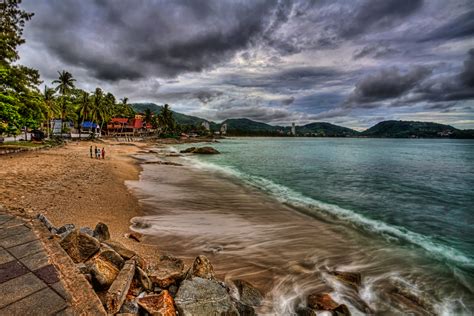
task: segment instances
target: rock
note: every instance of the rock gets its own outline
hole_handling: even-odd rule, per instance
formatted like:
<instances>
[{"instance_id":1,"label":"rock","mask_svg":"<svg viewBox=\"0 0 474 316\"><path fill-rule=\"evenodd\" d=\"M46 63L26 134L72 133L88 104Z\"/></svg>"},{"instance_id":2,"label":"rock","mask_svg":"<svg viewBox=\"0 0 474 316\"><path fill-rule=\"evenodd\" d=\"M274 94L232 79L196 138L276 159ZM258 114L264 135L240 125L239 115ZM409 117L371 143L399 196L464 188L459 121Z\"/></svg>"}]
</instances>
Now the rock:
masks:
<instances>
[{"instance_id":1,"label":"rock","mask_svg":"<svg viewBox=\"0 0 474 316\"><path fill-rule=\"evenodd\" d=\"M198 154L220 154L220 152L212 147L206 146L205 147L195 148L197 149L193 150L193 153Z\"/></svg>"},{"instance_id":2,"label":"rock","mask_svg":"<svg viewBox=\"0 0 474 316\"><path fill-rule=\"evenodd\" d=\"M128 260L134 257L136 254L135 252L125 247L125 246L118 242L110 240L105 240L104 243L115 251L122 257L126 260Z\"/></svg>"},{"instance_id":3,"label":"rock","mask_svg":"<svg viewBox=\"0 0 474 316\"><path fill-rule=\"evenodd\" d=\"M239 313L240 316L254 316L256 315L255 310L252 306L247 305L239 301L234 301L234 304Z\"/></svg>"},{"instance_id":4,"label":"rock","mask_svg":"<svg viewBox=\"0 0 474 316\"><path fill-rule=\"evenodd\" d=\"M94 231L89 227L82 227L80 228L80 232L81 232L88 235L92 237L94 237Z\"/></svg>"},{"instance_id":5,"label":"rock","mask_svg":"<svg viewBox=\"0 0 474 316\"><path fill-rule=\"evenodd\" d=\"M147 311L150 315L171 316L176 316L176 311L174 305L174 301L172 297L167 290L163 290L160 294L155 294L146 296L138 299L138 305Z\"/></svg>"},{"instance_id":6,"label":"rock","mask_svg":"<svg viewBox=\"0 0 474 316\"><path fill-rule=\"evenodd\" d=\"M175 298L175 303L180 316L196 316L219 315L237 316L239 313L227 292L221 285L214 280L211 280L195 277L190 280L184 280L181 284Z\"/></svg>"},{"instance_id":7,"label":"rock","mask_svg":"<svg viewBox=\"0 0 474 316\"><path fill-rule=\"evenodd\" d=\"M143 236L143 235L137 232L132 232L125 234L125 237L131 239L136 240L134 241L140 242Z\"/></svg>"},{"instance_id":8,"label":"rock","mask_svg":"<svg viewBox=\"0 0 474 316\"><path fill-rule=\"evenodd\" d=\"M198 277L206 279L215 279L215 275L214 270L212 265L206 256L202 255L199 255L199 256L195 258L192 268L190 269L190 273L187 277Z\"/></svg>"},{"instance_id":9,"label":"rock","mask_svg":"<svg viewBox=\"0 0 474 316\"><path fill-rule=\"evenodd\" d=\"M138 303L134 300L126 300L122 305L119 311L119 313L127 314L138 315L139 313L139 308Z\"/></svg>"},{"instance_id":10,"label":"rock","mask_svg":"<svg viewBox=\"0 0 474 316\"><path fill-rule=\"evenodd\" d=\"M136 278L139 284L140 285L146 290L151 291L153 285L150 279L146 273L140 267L136 267Z\"/></svg>"},{"instance_id":11,"label":"rock","mask_svg":"<svg viewBox=\"0 0 474 316\"><path fill-rule=\"evenodd\" d=\"M75 263L84 262L93 255L100 249L100 243L94 238L75 229L60 241L60 244L62 247L68 254Z\"/></svg>"},{"instance_id":12,"label":"rock","mask_svg":"<svg viewBox=\"0 0 474 316\"><path fill-rule=\"evenodd\" d=\"M147 270L148 266L146 261L141 257L138 255L136 255L131 258L136 262L136 265L144 270Z\"/></svg>"},{"instance_id":13,"label":"rock","mask_svg":"<svg viewBox=\"0 0 474 316\"><path fill-rule=\"evenodd\" d=\"M171 285L168 289L169 292L174 298L178 290L178 287L175 285Z\"/></svg>"},{"instance_id":14,"label":"rock","mask_svg":"<svg viewBox=\"0 0 474 316\"><path fill-rule=\"evenodd\" d=\"M89 273L89 269L86 264L82 263L78 263L77 265L76 263L76 266L81 274L85 274Z\"/></svg>"},{"instance_id":15,"label":"rock","mask_svg":"<svg viewBox=\"0 0 474 316\"><path fill-rule=\"evenodd\" d=\"M335 316L351 316L351 314L348 308L345 304L344 304L339 305L339 306L332 310L332 314Z\"/></svg>"},{"instance_id":16,"label":"rock","mask_svg":"<svg viewBox=\"0 0 474 316\"><path fill-rule=\"evenodd\" d=\"M358 289L361 285L362 278L360 273L355 272L337 271L330 271L329 274L331 274L335 276L338 280L351 287L357 291Z\"/></svg>"},{"instance_id":17,"label":"rock","mask_svg":"<svg viewBox=\"0 0 474 316\"><path fill-rule=\"evenodd\" d=\"M142 229L146 229L152 226L151 225L148 221L147 221L141 218L137 217L135 217L132 221L132 223L134 228Z\"/></svg>"},{"instance_id":18,"label":"rock","mask_svg":"<svg viewBox=\"0 0 474 316\"><path fill-rule=\"evenodd\" d=\"M110 287L106 295L106 305L107 311L111 314L117 313L120 309L125 299L130 287L130 285L135 274L135 262L132 260L128 260L124 265L122 269Z\"/></svg>"},{"instance_id":19,"label":"rock","mask_svg":"<svg viewBox=\"0 0 474 316\"><path fill-rule=\"evenodd\" d=\"M334 301L329 294L325 293L312 293L314 294L310 294L307 298L307 303L308 307L309 307L316 310L322 310L331 311L339 306L339 304Z\"/></svg>"},{"instance_id":20,"label":"rock","mask_svg":"<svg viewBox=\"0 0 474 316\"><path fill-rule=\"evenodd\" d=\"M296 314L299 316L317 316L317 312L313 309L308 307L297 307L296 310Z\"/></svg>"},{"instance_id":21,"label":"rock","mask_svg":"<svg viewBox=\"0 0 474 316\"><path fill-rule=\"evenodd\" d=\"M41 221L47 228L51 233L56 234L57 234L57 230L54 226L47 218L45 215L40 213L40 214L37 215L37 219Z\"/></svg>"},{"instance_id":22,"label":"rock","mask_svg":"<svg viewBox=\"0 0 474 316\"><path fill-rule=\"evenodd\" d=\"M251 306L260 306L263 299L264 298L260 291L250 284L250 283L243 280L238 279L238 280L233 281L237 288L239 295L239 299L243 304Z\"/></svg>"},{"instance_id":23,"label":"rock","mask_svg":"<svg viewBox=\"0 0 474 316\"><path fill-rule=\"evenodd\" d=\"M62 226L58 228L57 227L56 234L63 235L63 233L65 237L66 234L65 233L68 233L75 229L75 225L73 224L66 224Z\"/></svg>"},{"instance_id":24,"label":"rock","mask_svg":"<svg viewBox=\"0 0 474 316\"><path fill-rule=\"evenodd\" d=\"M193 153L194 151L195 149L196 151L196 147L191 147L187 148L183 150L180 151L180 153Z\"/></svg>"},{"instance_id":25,"label":"rock","mask_svg":"<svg viewBox=\"0 0 474 316\"><path fill-rule=\"evenodd\" d=\"M95 255L87 261L92 277L93 284L95 288L101 290L108 289L112 284L116 278L122 268L124 264L124 260L111 248L101 248L99 253Z\"/></svg>"},{"instance_id":26,"label":"rock","mask_svg":"<svg viewBox=\"0 0 474 316\"><path fill-rule=\"evenodd\" d=\"M149 267L147 273L149 277L153 284L163 289L168 288L171 284L176 284L183 279L184 275L184 264L181 259L166 255L162 255L157 263L155 263Z\"/></svg>"},{"instance_id":27,"label":"rock","mask_svg":"<svg viewBox=\"0 0 474 316\"><path fill-rule=\"evenodd\" d=\"M107 225L101 222L99 222L96 226L93 232L93 237L94 237L100 241L105 241L110 239L110 235L109 230Z\"/></svg>"}]
</instances>

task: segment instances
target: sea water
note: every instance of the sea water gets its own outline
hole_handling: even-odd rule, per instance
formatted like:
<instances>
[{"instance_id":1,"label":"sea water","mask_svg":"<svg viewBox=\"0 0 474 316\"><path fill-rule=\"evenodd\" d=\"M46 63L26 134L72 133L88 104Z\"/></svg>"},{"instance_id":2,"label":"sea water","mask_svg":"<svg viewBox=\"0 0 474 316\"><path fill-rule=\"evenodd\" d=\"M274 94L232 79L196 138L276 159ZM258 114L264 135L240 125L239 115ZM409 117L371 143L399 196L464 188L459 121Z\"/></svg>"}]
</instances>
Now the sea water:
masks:
<instances>
[{"instance_id":1,"label":"sea water","mask_svg":"<svg viewBox=\"0 0 474 316\"><path fill-rule=\"evenodd\" d=\"M290 255L285 259L315 258L300 264L299 272L288 278L275 278L272 291L274 308L272 312L282 314L293 313L296 296L304 294L312 287L317 287L313 274L301 276L301 269L318 270L318 275L325 283L337 288L323 270L342 261L346 263L346 268L360 270L365 274L364 285L358 294L375 309L380 308L384 297L377 294L395 283L405 283L418 297L430 296L431 311L447 314L469 314L473 308L474 284L474 141L442 139L363 139L341 138L230 138L211 145L222 153L218 155L193 155L185 158L194 168L217 172L264 193L273 199L307 216L306 220L287 227L275 222L272 229L259 227L254 230L270 232L259 243L257 238L242 242L247 250L233 252L233 256L246 256L250 254L267 270L279 265L278 258L270 256L269 252L287 249L288 244L278 240L278 236L293 246L294 258ZM356 303L345 294L336 290L332 295L346 302L352 307ZM188 230L205 215L189 221L184 230ZM227 232L223 216L220 234L239 235ZM240 217L249 219L259 215L242 213ZM248 235L252 233L252 225L243 225ZM185 217L173 217L173 223L189 217L188 213ZM254 242L260 246L248 251ZM241 271L232 263L228 268ZM265 216L272 218L271 209ZM232 222L230 211L227 218Z\"/></svg>"}]
</instances>

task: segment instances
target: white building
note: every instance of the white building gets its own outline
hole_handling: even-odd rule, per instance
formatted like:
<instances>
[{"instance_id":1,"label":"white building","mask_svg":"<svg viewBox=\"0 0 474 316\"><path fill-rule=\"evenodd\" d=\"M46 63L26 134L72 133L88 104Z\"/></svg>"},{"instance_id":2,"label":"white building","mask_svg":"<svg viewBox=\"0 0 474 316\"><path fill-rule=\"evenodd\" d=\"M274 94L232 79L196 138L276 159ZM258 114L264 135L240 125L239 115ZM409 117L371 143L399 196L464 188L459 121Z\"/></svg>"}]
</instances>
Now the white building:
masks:
<instances>
[{"instance_id":1,"label":"white building","mask_svg":"<svg viewBox=\"0 0 474 316\"><path fill-rule=\"evenodd\" d=\"M291 135L295 136L296 134L296 129L294 121L292 124L291 131Z\"/></svg>"},{"instance_id":2,"label":"white building","mask_svg":"<svg viewBox=\"0 0 474 316\"><path fill-rule=\"evenodd\" d=\"M205 121L203 121L201 125L205 128L206 131L210 131L210 126L209 122Z\"/></svg>"},{"instance_id":3,"label":"white building","mask_svg":"<svg viewBox=\"0 0 474 316\"><path fill-rule=\"evenodd\" d=\"M224 135L226 134L227 130L227 124L226 123L222 124L222 125L220 129L221 134Z\"/></svg>"}]
</instances>

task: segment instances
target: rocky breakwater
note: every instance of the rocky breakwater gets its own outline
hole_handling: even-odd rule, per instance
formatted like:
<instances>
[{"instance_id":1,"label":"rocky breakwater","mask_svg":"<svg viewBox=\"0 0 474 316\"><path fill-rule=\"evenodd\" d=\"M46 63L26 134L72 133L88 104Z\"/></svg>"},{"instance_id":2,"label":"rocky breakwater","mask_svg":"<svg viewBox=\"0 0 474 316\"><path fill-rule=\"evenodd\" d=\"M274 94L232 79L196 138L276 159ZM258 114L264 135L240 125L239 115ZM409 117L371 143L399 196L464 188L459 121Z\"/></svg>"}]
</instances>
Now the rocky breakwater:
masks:
<instances>
[{"instance_id":1,"label":"rocky breakwater","mask_svg":"<svg viewBox=\"0 0 474 316\"><path fill-rule=\"evenodd\" d=\"M196 257L191 267L187 267L181 259L168 255L162 255L151 261L147 262L136 253L118 242L110 239L110 235L107 225L99 222L94 229L86 227L77 228L72 224L68 224L61 227L55 227L41 214L39 218L47 227L76 265L78 272L83 274L90 283L109 314L144 315L160 315L164 316L181 315L256 315L255 308L259 306L263 300L263 295L259 290L244 280L234 280L224 283L216 278L213 267L208 258L202 255ZM126 236L138 242L142 237L136 233L131 233Z\"/></svg>"}]
</instances>

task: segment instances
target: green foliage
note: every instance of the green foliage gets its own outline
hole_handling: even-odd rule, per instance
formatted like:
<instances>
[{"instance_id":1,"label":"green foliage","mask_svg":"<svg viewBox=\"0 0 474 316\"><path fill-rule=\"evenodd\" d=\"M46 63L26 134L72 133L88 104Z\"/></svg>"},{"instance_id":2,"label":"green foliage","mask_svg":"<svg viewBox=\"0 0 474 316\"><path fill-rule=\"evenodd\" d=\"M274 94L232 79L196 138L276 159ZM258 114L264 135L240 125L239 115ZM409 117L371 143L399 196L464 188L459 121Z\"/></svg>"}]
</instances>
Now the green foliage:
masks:
<instances>
[{"instance_id":1,"label":"green foliage","mask_svg":"<svg viewBox=\"0 0 474 316\"><path fill-rule=\"evenodd\" d=\"M38 71L21 65L11 64L19 59L17 47L25 42L22 37L24 25L26 21L30 20L33 14L19 9L20 0L7 0L0 2L0 110L0 134L18 134L22 126L33 127L37 127L45 115L46 109L43 105L42 99L36 86L40 83Z\"/></svg>"},{"instance_id":2,"label":"green foliage","mask_svg":"<svg viewBox=\"0 0 474 316\"><path fill-rule=\"evenodd\" d=\"M381 122L361 133L362 136L371 137L409 138L414 137L455 137L460 131L451 126L429 122L405 121L395 121L391 120Z\"/></svg>"},{"instance_id":3,"label":"green foliage","mask_svg":"<svg viewBox=\"0 0 474 316\"><path fill-rule=\"evenodd\" d=\"M22 0L2 0L0 3L0 63L2 66L9 65L20 58L17 51L17 47L25 42L22 36L25 22L30 20L34 13L28 13L18 7Z\"/></svg>"}]
</instances>

